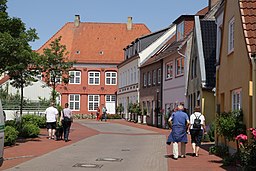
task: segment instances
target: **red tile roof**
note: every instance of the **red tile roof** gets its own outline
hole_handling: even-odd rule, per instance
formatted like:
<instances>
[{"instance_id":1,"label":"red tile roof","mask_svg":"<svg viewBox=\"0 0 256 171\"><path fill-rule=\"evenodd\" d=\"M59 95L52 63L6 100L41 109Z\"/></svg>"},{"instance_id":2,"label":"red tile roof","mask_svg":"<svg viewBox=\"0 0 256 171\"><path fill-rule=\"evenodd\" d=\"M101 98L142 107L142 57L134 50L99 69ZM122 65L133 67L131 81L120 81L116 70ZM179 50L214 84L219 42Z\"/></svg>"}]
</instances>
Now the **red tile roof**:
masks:
<instances>
[{"instance_id":1,"label":"red tile roof","mask_svg":"<svg viewBox=\"0 0 256 171\"><path fill-rule=\"evenodd\" d=\"M195 15L205 15L209 10L208 6L198 11Z\"/></svg>"},{"instance_id":2,"label":"red tile roof","mask_svg":"<svg viewBox=\"0 0 256 171\"><path fill-rule=\"evenodd\" d=\"M256 53L256 1L254 0L240 0L239 3L240 10L241 14L243 27L244 31L244 35L246 40L247 48L249 53Z\"/></svg>"},{"instance_id":3,"label":"red tile roof","mask_svg":"<svg viewBox=\"0 0 256 171\"><path fill-rule=\"evenodd\" d=\"M41 47L37 52L42 53L44 48L46 48L49 43L57 37L62 36L61 44L66 45L69 55L70 59L75 60L79 63L103 63L116 64L122 62L124 59L124 54L123 49L132 41L136 38L151 32L144 24L140 24L132 23L132 30L127 30L127 23L103 23L85 22L81 22L79 26L75 27L73 22L67 23Z\"/></svg>"}]
</instances>

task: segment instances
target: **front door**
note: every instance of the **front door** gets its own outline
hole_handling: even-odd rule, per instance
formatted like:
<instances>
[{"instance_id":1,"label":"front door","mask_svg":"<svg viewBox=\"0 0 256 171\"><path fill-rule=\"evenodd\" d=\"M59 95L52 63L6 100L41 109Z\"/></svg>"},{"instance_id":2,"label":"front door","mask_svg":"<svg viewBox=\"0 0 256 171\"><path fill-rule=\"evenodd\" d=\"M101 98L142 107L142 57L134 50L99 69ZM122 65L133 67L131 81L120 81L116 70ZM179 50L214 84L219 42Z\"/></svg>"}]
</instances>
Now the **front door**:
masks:
<instances>
[{"instance_id":1,"label":"front door","mask_svg":"<svg viewBox=\"0 0 256 171\"><path fill-rule=\"evenodd\" d=\"M114 95L106 95L106 100L105 105L106 103L107 113L110 114L115 114L116 112L115 103L116 105L115 100L116 102L116 96Z\"/></svg>"}]
</instances>

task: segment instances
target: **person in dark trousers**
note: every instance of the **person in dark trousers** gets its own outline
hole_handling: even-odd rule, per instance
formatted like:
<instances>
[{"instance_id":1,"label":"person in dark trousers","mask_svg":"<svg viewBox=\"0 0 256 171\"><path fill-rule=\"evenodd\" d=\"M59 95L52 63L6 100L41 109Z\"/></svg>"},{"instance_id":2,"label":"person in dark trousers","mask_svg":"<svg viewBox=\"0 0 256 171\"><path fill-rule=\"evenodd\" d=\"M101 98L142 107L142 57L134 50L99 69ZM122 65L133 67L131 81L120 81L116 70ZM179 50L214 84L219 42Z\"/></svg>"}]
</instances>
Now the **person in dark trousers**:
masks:
<instances>
[{"instance_id":1,"label":"person in dark trousers","mask_svg":"<svg viewBox=\"0 0 256 171\"><path fill-rule=\"evenodd\" d=\"M62 122L64 134L64 139L66 143L69 139L68 140L71 125L73 121L72 116L72 112L70 108L69 110L69 106L67 102L65 105L65 107L62 112Z\"/></svg>"},{"instance_id":2,"label":"person in dark trousers","mask_svg":"<svg viewBox=\"0 0 256 171\"><path fill-rule=\"evenodd\" d=\"M107 110L105 106L102 108L102 116L101 121L102 121L104 117L105 123L107 119L107 113L106 115Z\"/></svg>"},{"instance_id":3,"label":"person in dark trousers","mask_svg":"<svg viewBox=\"0 0 256 171\"><path fill-rule=\"evenodd\" d=\"M180 141L181 145L181 158L185 158L186 150L186 143L188 142L187 133L187 127L189 124L189 120L188 115L184 112L183 111L183 106L181 105L179 105L177 109L177 111L173 112L171 116L168 121L169 121L171 126L171 130L170 134L166 143L169 145L172 143L173 143L173 157L176 161L178 158L178 152L179 152L178 148L178 144Z\"/></svg>"},{"instance_id":4,"label":"person in dark trousers","mask_svg":"<svg viewBox=\"0 0 256 171\"><path fill-rule=\"evenodd\" d=\"M190 116L190 126L189 126L191 137L192 148L193 152L192 156L198 157L199 155L199 151L201 143L202 138L203 136L203 132L206 133L205 122L205 118L203 114L201 112L200 106L196 106L194 109L194 113ZM199 126L195 125L196 124L196 120L199 119L197 122L199 122Z\"/></svg>"}]
</instances>

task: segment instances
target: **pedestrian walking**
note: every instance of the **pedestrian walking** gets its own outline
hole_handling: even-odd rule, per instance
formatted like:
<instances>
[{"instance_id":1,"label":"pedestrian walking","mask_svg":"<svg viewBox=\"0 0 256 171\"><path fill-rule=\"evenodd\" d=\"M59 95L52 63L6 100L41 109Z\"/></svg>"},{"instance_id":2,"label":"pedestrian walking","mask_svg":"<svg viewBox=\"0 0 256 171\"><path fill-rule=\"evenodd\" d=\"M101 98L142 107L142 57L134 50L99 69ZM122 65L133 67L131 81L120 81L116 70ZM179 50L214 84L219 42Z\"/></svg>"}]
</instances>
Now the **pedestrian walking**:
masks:
<instances>
[{"instance_id":1,"label":"pedestrian walking","mask_svg":"<svg viewBox=\"0 0 256 171\"><path fill-rule=\"evenodd\" d=\"M45 112L46 116L46 125L48 132L48 139L55 139L56 126L56 122L58 117L58 111L54 106L54 102L51 102L51 105L47 108Z\"/></svg>"},{"instance_id":2,"label":"pedestrian walking","mask_svg":"<svg viewBox=\"0 0 256 171\"><path fill-rule=\"evenodd\" d=\"M66 102L65 107L62 111L63 122L62 122L64 134L64 138L65 142L68 142L69 141L68 137L69 137L70 128L73 121L72 112L70 108L69 109L69 104L67 103Z\"/></svg>"},{"instance_id":3,"label":"pedestrian walking","mask_svg":"<svg viewBox=\"0 0 256 171\"><path fill-rule=\"evenodd\" d=\"M190 127L191 140L193 153L192 156L194 156L198 157L199 155L199 151L201 143L202 138L203 136L203 132L206 133L208 133L205 130L205 118L203 114L202 115L201 110L199 106L197 106L194 108L194 112L190 117L190 124L189 129Z\"/></svg>"},{"instance_id":4,"label":"pedestrian walking","mask_svg":"<svg viewBox=\"0 0 256 171\"><path fill-rule=\"evenodd\" d=\"M102 108L102 114L101 121L102 121L104 117L105 123L107 119L107 113L106 115L107 109L105 106Z\"/></svg>"},{"instance_id":5,"label":"pedestrian walking","mask_svg":"<svg viewBox=\"0 0 256 171\"><path fill-rule=\"evenodd\" d=\"M173 144L173 157L176 161L178 158L178 144L180 141L181 145L181 158L185 158L186 152L186 143L188 142L187 135L187 131L189 123L188 115L184 112L183 113L183 109L184 109L182 105L179 105L177 109L177 111L173 112L171 116L168 120L171 126L171 131L168 137L167 143L169 146L172 142Z\"/></svg>"},{"instance_id":6,"label":"pedestrian walking","mask_svg":"<svg viewBox=\"0 0 256 171\"><path fill-rule=\"evenodd\" d=\"M96 114L96 120L99 121L100 119L100 108L98 106Z\"/></svg>"}]
</instances>

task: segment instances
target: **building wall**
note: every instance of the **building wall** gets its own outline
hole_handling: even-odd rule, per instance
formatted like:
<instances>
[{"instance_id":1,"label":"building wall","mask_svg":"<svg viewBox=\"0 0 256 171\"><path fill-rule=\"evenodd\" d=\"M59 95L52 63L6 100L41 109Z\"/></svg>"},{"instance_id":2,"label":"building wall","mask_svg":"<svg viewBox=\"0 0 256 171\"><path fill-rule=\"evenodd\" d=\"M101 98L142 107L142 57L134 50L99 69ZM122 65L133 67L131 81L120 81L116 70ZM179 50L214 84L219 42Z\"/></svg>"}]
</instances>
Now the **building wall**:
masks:
<instances>
[{"instance_id":1,"label":"building wall","mask_svg":"<svg viewBox=\"0 0 256 171\"><path fill-rule=\"evenodd\" d=\"M206 125L210 125L215 119L215 98L214 93L210 90L211 91L207 90L209 91L205 90L204 90L202 91L202 95L201 102L203 103L202 114L206 115L205 116L206 122L205 120Z\"/></svg>"},{"instance_id":2,"label":"building wall","mask_svg":"<svg viewBox=\"0 0 256 171\"><path fill-rule=\"evenodd\" d=\"M72 94L78 94L80 97L80 110L77 110L73 112L76 113L83 114L96 113L96 110L90 111L89 112L88 103L88 95L100 95L99 106L101 110L104 105L106 105L106 95L116 95L117 89L117 78L116 80L116 84L114 85L106 85L105 80L106 80L105 73L108 72L116 72L116 78L117 76L117 67L114 65L77 65L76 67L75 65L76 71L81 71L81 80L80 84L75 84L59 85L56 90L62 94L61 100L62 104L63 107L65 103L69 102L69 95ZM100 84L98 85L89 85L88 74L91 71L95 71L100 72ZM106 109L109 111L115 111L115 109Z\"/></svg>"},{"instance_id":3,"label":"building wall","mask_svg":"<svg viewBox=\"0 0 256 171\"><path fill-rule=\"evenodd\" d=\"M187 104L185 96L185 78L186 64L184 64L184 75L180 76L176 76L175 72L176 68L175 62L177 58L179 58L181 57L177 52L168 56L163 59L163 104L162 102L163 106L161 107L165 108L167 104L168 105L172 104L173 107L181 103L185 105L186 108L187 106ZM173 65L173 75L172 79L166 79L166 64L172 61ZM185 50L181 51L184 55L184 51Z\"/></svg>"},{"instance_id":4,"label":"building wall","mask_svg":"<svg viewBox=\"0 0 256 171\"><path fill-rule=\"evenodd\" d=\"M251 67L249 61L247 50L245 45L240 14L238 6L238 1L226 1L224 18L222 43L220 55L219 77L218 83L219 87L217 93L217 103L220 104L220 112L226 112L231 111L232 107L232 90L240 88L242 89L242 108L244 115L244 122L249 128L250 124L251 116L251 111L250 107L251 99L248 94L249 92L249 82L251 79ZM234 43L234 50L232 53L228 53L228 31L229 27L228 23L233 16L235 17Z\"/></svg>"},{"instance_id":5,"label":"building wall","mask_svg":"<svg viewBox=\"0 0 256 171\"><path fill-rule=\"evenodd\" d=\"M161 110L162 102L161 80L162 81L160 78L160 83L158 83L158 79L156 79L156 85L153 85L153 77L151 77L152 83L151 81L151 85L144 86L143 74L146 73L151 72L151 76L153 76L153 70L156 70L161 69L161 75L162 77L162 68L161 68L162 64L161 61L159 61L152 64L147 65L140 68L140 104L142 107L143 108L147 109L147 124L157 126L157 122L160 126L162 124L161 122L161 118L158 119L156 115L156 111L155 110L157 106L157 98L158 100L158 106Z\"/></svg>"},{"instance_id":6,"label":"building wall","mask_svg":"<svg viewBox=\"0 0 256 171\"><path fill-rule=\"evenodd\" d=\"M123 65L118 68L118 77L119 75L118 84L117 101L117 105L122 104L124 108L125 117L127 120L128 116L128 111L127 109L129 102L134 103L139 102L139 73L138 66L139 58L135 58L124 65Z\"/></svg>"},{"instance_id":7,"label":"building wall","mask_svg":"<svg viewBox=\"0 0 256 171\"><path fill-rule=\"evenodd\" d=\"M34 82L30 85L24 88L23 92L24 98L25 99L26 99L34 101L38 101L39 99L39 97L43 99L49 100L51 96L51 91L53 90L49 87L43 82L39 80L36 82ZM20 95L20 89L18 89L14 87L9 83L13 82L9 80L0 86L4 89L8 86L8 93L10 94L14 94L19 93Z\"/></svg>"}]
</instances>

